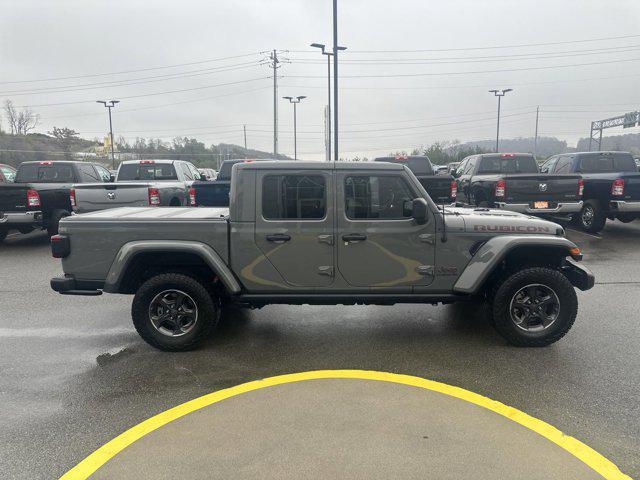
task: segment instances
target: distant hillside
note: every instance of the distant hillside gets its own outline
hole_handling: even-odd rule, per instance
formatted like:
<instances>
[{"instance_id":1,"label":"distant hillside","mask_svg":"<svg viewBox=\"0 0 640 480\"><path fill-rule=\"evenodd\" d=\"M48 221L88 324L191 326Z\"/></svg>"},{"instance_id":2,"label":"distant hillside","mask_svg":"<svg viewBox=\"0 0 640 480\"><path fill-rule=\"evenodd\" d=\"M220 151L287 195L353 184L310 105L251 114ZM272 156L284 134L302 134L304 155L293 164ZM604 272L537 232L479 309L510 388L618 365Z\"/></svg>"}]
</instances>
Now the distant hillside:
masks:
<instances>
[{"instance_id":1,"label":"distant hillside","mask_svg":"<svg viewBox=\"0 0 640 480\"><path fill-rule=\"evenodd\" d=\"M640 156L640 133L633 133L629 134L607 136L603 137L601 149L604 150L611 150L628 151L637 156ZM577 148L578 151L585 151L589 149L589 138L582 138L578 141Z\"/></svg>"},{"instance_id":2,"label":"distant hillside","mask_svg":"<svg viewBox=\"0 0 640 480\"><path fill-rule=\"evenodd\" d=\"M171 142L164 142L158 139L137 139L133 144L129 144L122 140L116 143L116 160L131 158L170 158L188 160L197 166L217 168L222 160L229 158L273 158L272 153L240 147L232 144L206 145L193 138L177 137ZM72 138L69 142L69 153L65 154L64 150L57 139L49 135L38 133L23 135L16 135L0 132L0 163L16 166L25 161L38 161L69 158L90 158L107 166L111 165L110 157L104 148L103 144L95 140L88 140L77 137ZM291 159L284 155L278 155L277 159Z\"/></svg>"},{"instance_id":3,"label":"distant hillside","mask_svg":"<svg viewBox=\"0 0 640 480\"><path fill-rule=\"evenodd\" d=\"M555 154L567 152L569 149L566 142L553 137L538 137L537 157L547 157ZM535 148L535 137L528 138L500 139L500 151L505 152L510 152L533 153ZM494 151L495 147L495 140L483 140L479 141L467 142L460 145L464 148L479 148L486 151Z\"/></svg>"}]
</instances>

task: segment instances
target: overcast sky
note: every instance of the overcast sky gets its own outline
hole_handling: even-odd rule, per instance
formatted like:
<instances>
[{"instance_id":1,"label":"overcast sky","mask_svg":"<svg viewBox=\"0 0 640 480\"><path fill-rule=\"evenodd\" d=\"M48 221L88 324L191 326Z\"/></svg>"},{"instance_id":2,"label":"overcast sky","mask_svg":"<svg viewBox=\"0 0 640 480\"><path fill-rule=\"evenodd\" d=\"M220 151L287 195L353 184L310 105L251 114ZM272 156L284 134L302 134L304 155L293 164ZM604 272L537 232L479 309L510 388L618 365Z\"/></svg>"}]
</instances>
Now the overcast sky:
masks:
<instances>
[{"instance_id":1,"label":"overcast sky","mask_svg":"<svg viewBox=\"0 0 640 480\"><path fill-rule=\"evenodd\" d=\"M326 100L326 59L308 45L313 42L331 44L331 0L220 0L194 1L4 0L0 21L0 100L11 99L17 105L28 105L43 117L38 131L46 132L53 126L70 126L86 138L103 137L108 130L107 115L96 99L121 99L114 112L114 132L132 141L137 136L170 139L177 135L193 136L206 143L242 143L242 125L247 124L248 147L272 152L273 91L270 68L259 64L262 50L279 49L283 61L278 96L308 96L298 107L298 157L324 159L323 110ZM588 133L590 121L640 109L640 0L515 0L511 1L339 0L339 43L349 48L340 57L340 149L342 156L373 156L424 145L437 140L481 140L495 137L496 100L487 90L491 88L514 88L503 101L501 137L534 136L536 105L540 105L540 134L566 139L571 145ZM279 99L280 153L293 154L293 108ZM640 131L612 129L607 134Z\"/></svg>"}]
</instances>

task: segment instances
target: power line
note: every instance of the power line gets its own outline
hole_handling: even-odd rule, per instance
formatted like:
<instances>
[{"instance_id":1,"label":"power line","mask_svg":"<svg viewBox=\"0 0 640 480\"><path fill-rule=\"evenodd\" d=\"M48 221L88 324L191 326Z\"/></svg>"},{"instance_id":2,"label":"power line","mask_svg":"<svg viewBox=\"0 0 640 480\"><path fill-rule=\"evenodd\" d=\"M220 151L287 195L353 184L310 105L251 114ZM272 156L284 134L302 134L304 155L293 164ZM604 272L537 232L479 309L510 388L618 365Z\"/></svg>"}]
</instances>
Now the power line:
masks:
<instances>
[{"instance_id":1,"label":"power line","mask_svg":"<svg viewBox=\"0 0 640 480\"><path fill-rule=\"evenodd\" d=\"M499 73L521 71L539 70L565 68L608 64L637 61L640 60L640 58L626 59L572 64L532 67L528 67L508 69L472 71L454 72L428 72L422 73L400 74L359 75L343 75L342 78L389 78L412 77L437 76L444 76L465 75L489 73ZM295 75L288 75L287 78L324 78L323 76Z\"/></svg>"},{"instance_id":2,"label":"power line","mask_svg":"<svg viewBox=\"0 0 640 480\"><path fill-rule=\"evenodd\" d=\"M115 75L148 71L194 65L239 58L257 55L257 53L249 53L245 54L206 60L183 63L162 66L112 72L72 76L25 80L5 81L0 81L0 84L33 83L36 82L51 81L75 79L86 78Z\"/></svg>"},{"instance_id":3,"label":"power line","mask_svg":"<svg viewBox=\"0 0 640 480\"><path fill-rule=\"evenodd\" d=\"M142 77L135 79L127 79L118 81L83 84L44 88L32 90L20 90L4 92L0 92L0 95L7 96L35 95L45 93L62 93L97 89L107 87L116 87L143 84L176 79L187 78L229 71L233 71L260 65L259 62L247 62L233 66L210 69L195 70L190 72L186 72L166 75L159 75L146 77Z\"/></svg>"},{"instance_id":4,"label":"power line","mask_svg":"<svg viewBox=\"0 0 640 480\"><path fill-rule=\"evenodd\" d=\"M518 44L491 46L467 47L440 49L425 49L403 50L352 50L351 53L395 53L434 52L461 51L503 49L542 46L560 45L582 43L604 41L623 39L634 38L640 37L640 34L636 34L632 35L616 36L586 39L538 43Z\"/></svg>"}]
</instances>

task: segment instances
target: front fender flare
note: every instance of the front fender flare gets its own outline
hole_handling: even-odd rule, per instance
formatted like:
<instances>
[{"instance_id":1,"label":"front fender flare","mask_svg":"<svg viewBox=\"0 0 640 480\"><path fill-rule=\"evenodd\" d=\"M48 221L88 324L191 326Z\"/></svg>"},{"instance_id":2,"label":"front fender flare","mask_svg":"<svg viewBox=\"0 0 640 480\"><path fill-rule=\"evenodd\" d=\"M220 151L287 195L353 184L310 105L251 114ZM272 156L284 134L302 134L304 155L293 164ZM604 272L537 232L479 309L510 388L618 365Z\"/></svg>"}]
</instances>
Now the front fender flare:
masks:
<instances>
[{"instance_id":1,"label":"front fender flare","mask_svg":"<svg viewBox=\"0 0 640 480\"><path fill-rule=\"evenodd\" d=\"M458 293L473 294L477 293L489 276L510 251L522 246L539 247L553 247L567 250L567 256L570 256L570 250L578 247L565 237L544 235L523 235L519 236L501 235L490 239L479 248L454 285L453 290Z\"/></svg>"},{"instance_id":2,"label":"front fender flare","mask_svg":"<svg viewBox=\"0 0 640 480\"><path fill-rule=\"evenodd\" d=\"M117 254L110 268L106 278L103 290L108 293L119 293L125 272L130 263L137 254L156 251L173 252L185 252L192 253L200 257L218 276L220 280L230 294L238 294L241 290L241 286L229 268L213 248L203 243L190 241L143 240L129 242L123 245Z\"/></svg>"}]
</instances>

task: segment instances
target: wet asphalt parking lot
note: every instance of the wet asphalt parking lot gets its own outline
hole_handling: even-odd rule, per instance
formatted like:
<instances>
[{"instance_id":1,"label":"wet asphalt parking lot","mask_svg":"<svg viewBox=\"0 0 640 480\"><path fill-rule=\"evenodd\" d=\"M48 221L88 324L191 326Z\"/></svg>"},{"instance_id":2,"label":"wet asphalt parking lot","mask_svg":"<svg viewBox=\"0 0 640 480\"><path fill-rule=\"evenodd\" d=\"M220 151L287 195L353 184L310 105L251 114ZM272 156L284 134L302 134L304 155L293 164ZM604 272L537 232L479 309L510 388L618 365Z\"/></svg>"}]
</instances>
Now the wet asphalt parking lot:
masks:
<instances>
[{"instance_id":1,"label":"wet asphalt parking lot","mask_svg":"<svg viewBox=\"0 0 640 480\"><path fill-rule=\"evenodd\" d=\"M545 421L592 447L633 478L640 478L640 221L629 224L609 223L599 236L569 230L567 235L584 249L584 263L595 272L597 285L589 292L579 292L579 313L575 325L564 339L548 348L526 349L511 347L495 333L474 305L367 307L270 306L257 311L228 311L210 342L192 353L169 354L154 350L139 338L130 322L130 296L73 297L59 295L49 289L49 279L60 273L59 261L51 258L46 234L11 235L0 248L0 476L4 479L55 479L100 446L128 428L175 405L216 390L275 375L321 369L358 369L409 374L461 387L510 405Z\"/></svg>"}]
</instances>

